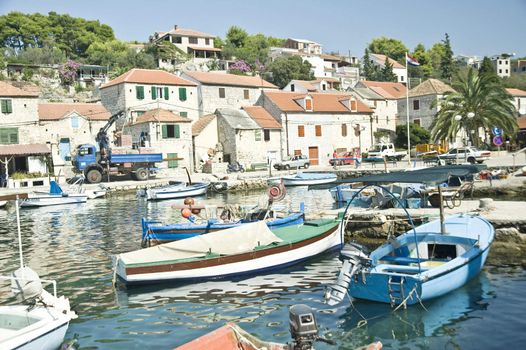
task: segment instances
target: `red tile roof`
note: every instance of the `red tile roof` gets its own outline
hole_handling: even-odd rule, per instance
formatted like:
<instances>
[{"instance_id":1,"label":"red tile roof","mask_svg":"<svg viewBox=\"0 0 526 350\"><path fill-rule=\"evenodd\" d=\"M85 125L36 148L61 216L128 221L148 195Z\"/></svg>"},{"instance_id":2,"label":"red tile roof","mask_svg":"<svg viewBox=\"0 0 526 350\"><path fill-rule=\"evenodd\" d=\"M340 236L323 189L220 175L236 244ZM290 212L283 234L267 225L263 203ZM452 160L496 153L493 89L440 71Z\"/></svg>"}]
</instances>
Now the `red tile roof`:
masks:
<instances>
[{"instance_id":1,"label":"red tile roof","mask_svg":"<svg viewBox=\"0 0 526 350\"><path fill-rule=\"evenodd\" d=\"M515 97L526 97L526 91L520 90L521 89L511 88L506 88L506 91L511 95Z\"/></svg>"},{"instance_id":2,"label":"red tile roof","mask_svg":"<svg viewBox=\"0 0 526 350\"><path fill-rule=\"evenodd\" d=\"M267 97L283 112L306 112L302 106L297 101L304 98L308 95L312 98L313 111L308 113L371 113L373 112L369 107L359 100L355 99L352 95L344 93L315 93L303 94L294 92L272 91L265 91L264 94ZM356 100L357 106L357 112L352 112L342 101L349 99L347 98Z\"/></svg>"},{"instance_id":3,"label":"red tile roof","mask_svg":"<svg viewBox=\"0 0 526 350\"><path fill-rule=\"evenodd\" d=\"M41 121L48 120L59 120L64 118L74 112L87 119L92 120L107 120L112 116L103 105L92 103L42 103L38 105L39 118Z\"/></svg>"},{"instance_id":4,"label":"red tile roof","mask_svg":"<svg viewBox=\"0 0 526 350\"><path fill-rule=\"evenodd\" d=\"M396 82L388 82L366 81L361 81L360 84L362 84L374 91L383 97L387 99L398 99L406 96L406 87L404 84Z\"/></svg>"},{"instance_id":5,"label":"red tile roof","mask_svg":"<svg viewBox=\"0 0 526 350\"><path fill-rule=\"evenodd\" d=\"M443 95L447 93L453 93L456 91L452 87L441 81L437 79L432 79L432 78L423 82L414 88L409 91L409 96L412 97L422 96L429 95Z\"/></svg>"},{"instance_id":6,"label":"red tile roof","mask_svg":"<svg viewBox=\"0 0 526 350\"><path fill-rule=\"evenodd\" d=\"M238 86L250 87L259 88L273 88L277 89L277 86L274 85L258 76L250 76L230 74L225 73L209 72L203 72L189 71L184 73L204 85L215 85Z\"/></svg>"},{"instance_id":7,"label":"red tile roof","mask_svg":"<svg viewBox=\"0 0 526 350\"><path fill-rule=\"evenodd\" d=\"M167 32L162 32L161 35L163 36L169 33L170 34L174 35L187 36L194 37L211 38L215 38L215 36L202 32L197 31L192 29L182 28L177 27L177 28L171 30Z\"/></svg>"},{"instance_id":8,"label":"red tile roof","mask_svg":"<svg viewBox=\"0 0 526 350\"><path fill-rule=\"evenodd\" d=\"M242 108L261 128L266 129L281 129L281 124L266 111L263 107L259 106L248 106Z\"/></svg>"},{"instance_id":9,"label":"red tile roof","mask_svg":"<svg viewBox=\"0 0 526 350\"><path fill-rule=\"evenodd\" d=\"M16 144L12 145L0 145L0 156L9 156L13 155L18 156L22 156L42 154L47 154L51 153L50 148L45 144Z\"/></svg>"},{"instance_id":10,"label":"red tile roof","mask_svg":"<svg viewBox=\"0 0 526 350\"><path fill-rule=\"evenodd\" d=\"M194 123L192 126L192 136L196 136L200 134L206 127L208 125L213 121L216 116L215 114L208 114L210 115L205 115L201 117L196 121Z\"/></svg>"},{"instance_id":11,"label":"red tile roof","mask_svg":"<svg viewBox=\"0 0 526 350\"><path fill-rule=\"evenodd\" d=\"M381 65L385 65L384 64L387 56L380 54L371 54L371 56L373 56L377 59L377 63ZM392 64L393 68L401 68L405 69L405 66L394 60L390 58L388 58L388 62Z\"/></svg>"},{"instance_id":12,"label":"red tile roof","mask_svg":"<svg viewBox=\"0 0 526 350\"><path fill-rule=\"evenodd\" d=\"M20 88L13 85L7 82L0 81L0 96L4 97L38 97L39 95L38 88L32 86L28 86L25 88Z\"/></svg>"},{"instance_id":13,"label":"red tile roof","mask_svg":"<svg viewBox=\"0 0 526 350\"><path fill-rule=\"evenodd\" d=\"M190 118L183 117L172 112L164 109L154 109L146 112L142 115L138 117L131 125L135 125L145 123L172 123L191 122Z\"/></svg>"},{"instance_id":14,"label":"red tile roof","mask_svg":"<svg viewBox=\"0 0 526 350\"><path fill-rule=\"evenodd\" d=\"M196 86L195 83L177 76L168 72L162 70L140 69L134 68L105 84L100 88L102 89L123 83L135 83L157 85L155 84L164 85L189 86Z\"/></svg>"}]
</instances>

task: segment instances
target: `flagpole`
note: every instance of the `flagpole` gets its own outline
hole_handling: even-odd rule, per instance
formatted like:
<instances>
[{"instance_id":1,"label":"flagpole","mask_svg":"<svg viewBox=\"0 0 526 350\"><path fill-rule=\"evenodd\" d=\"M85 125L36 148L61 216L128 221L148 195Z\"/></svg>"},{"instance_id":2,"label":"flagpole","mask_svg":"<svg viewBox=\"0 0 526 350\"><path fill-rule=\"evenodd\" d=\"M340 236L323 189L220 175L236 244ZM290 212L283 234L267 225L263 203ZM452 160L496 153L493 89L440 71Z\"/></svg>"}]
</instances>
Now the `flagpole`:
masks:
<instances>
[{"instance_id":1,"label":"flagpole","mask_svg":"<svg viewBox=\"0 0 526 350\"><path fill-rule=\"evenodd\" d=\"M411 152L410 137L409 115L409 84L408 65L408 61L407 52L405 53L406 75L406 114L407 136L407 141L408 159L408 163L410 167L411 165L411 155L410 150Z\"/></svg>"}]
</instances>

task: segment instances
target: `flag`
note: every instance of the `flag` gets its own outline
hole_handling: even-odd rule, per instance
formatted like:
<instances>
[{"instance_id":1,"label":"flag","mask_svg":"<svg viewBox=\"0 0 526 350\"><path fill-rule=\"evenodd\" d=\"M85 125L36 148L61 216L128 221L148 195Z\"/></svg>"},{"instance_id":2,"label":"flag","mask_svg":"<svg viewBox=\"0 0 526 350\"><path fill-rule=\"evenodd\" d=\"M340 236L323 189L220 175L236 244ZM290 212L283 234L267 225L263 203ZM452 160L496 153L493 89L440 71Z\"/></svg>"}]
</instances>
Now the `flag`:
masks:
<instances>
[{"instance_id":1,"label":"flag","mask_svg":"<svg viewBox=\"0 0 526 350\"><path fill-rule=\"evenodd\" d=\"M408 54L406 54L406 62L410 65L415 66L419 66L420 64L415 58Z\"/></svg>"}]
</instances>

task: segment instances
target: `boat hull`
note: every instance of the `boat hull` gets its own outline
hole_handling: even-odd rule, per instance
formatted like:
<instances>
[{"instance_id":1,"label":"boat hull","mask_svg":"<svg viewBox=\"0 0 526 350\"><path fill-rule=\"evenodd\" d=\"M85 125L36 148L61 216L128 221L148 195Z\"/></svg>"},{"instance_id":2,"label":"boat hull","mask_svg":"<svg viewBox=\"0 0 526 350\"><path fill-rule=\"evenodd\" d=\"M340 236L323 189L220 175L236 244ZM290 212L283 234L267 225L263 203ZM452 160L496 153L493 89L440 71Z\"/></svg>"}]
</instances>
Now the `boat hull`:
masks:
<instances>
[{"instance_id":1,"label":"boat hull","mask_svg":"<svg viewBox=\"0 0 526 350\"><path fill-rule=\"evenodd\" d=\"M118 258L116 265L116 274L127 284L140 284L157 283L169 281L177 281L184 282L194 280L226 278L233 276L240 276L274 270L295 264L327 251L340 248L342 244L341 224L335 224L320 235L289 244L238 254L222 256L215 258L202 259L189 262L150 264L148 266L128 267Z\"/></svg>"},{"instance_id":2,"label":"boat hull","mask_svg":"<svg viewBox=\"0 0 526 350\"><path fill-rule=\"evenodd\" d=\"M305 176L307 174L302 174L303 176L283 176L282 179L284 186L305 186L314 185L325 184L333 182L337 180L337 176L333 174L326 174L328 175L323 174L319 176Z\"/></svg>"},{"instance_id":3,"label":"boat hull","mask_svg":"<svg viewBox=\"0 0 526 350\"><path fill-rule=\"evenodd\" d=\"M245 224L246 222L227 223L211 222L204 224L193 224L189 223L160 226L142 219L142 237L143 243L146 239L146 245L150 246L193 237L200 235L227 229ZM267 222L267 226L271 229L293 225L302 224L304 219L304 213L295 213L284 218L271 220Z\"/></svg>"},{"instance_id":4,"label":"boat hull","mask_svg":"<svg viewBox=\"0 0 526 350\"><path fill-rule=\"evenodd\" d=\"M171 199L198 196L206 194L209 184L207 183L198 183L188 186L184 185L180 185L170 186L164 188L156 189L148 189L146 192L146 196L147 200L156 200Z\"/></svg>"},{"instance_id":5,"label":"boat hull","mask_svg":"<svg viewBox=\"0 0 526 350\"><path fill-rule=\"evenodd\" d=\"M81 194L72 194L68 195L39 195L25 199L21 202L20 207L38 207L69 204L74 204L85 203L87 200L87 195Z\"/></svg>"}]
</instances>

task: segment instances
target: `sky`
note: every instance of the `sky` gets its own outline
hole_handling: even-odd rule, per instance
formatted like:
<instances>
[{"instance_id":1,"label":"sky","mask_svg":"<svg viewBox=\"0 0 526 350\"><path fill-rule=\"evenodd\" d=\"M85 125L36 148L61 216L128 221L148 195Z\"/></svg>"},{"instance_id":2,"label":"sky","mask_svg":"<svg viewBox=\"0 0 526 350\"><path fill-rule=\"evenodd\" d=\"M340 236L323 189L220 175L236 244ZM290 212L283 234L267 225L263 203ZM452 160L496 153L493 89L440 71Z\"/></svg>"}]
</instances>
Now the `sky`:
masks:
<instances>
[{"instance_id":1,"label":"sky","mask_svg":"<svg viewBox=\"0 0 526 350\"><path fill-rule=\"evenodd\" d=\"M168 31L176 24L183 28L190 28L224 38L229 26L236 25L243 28L250 34L262 33L280 38L298 38L307 39L321 43L325 52L337 52L362 57L367 44L375 38L383 36L400 40L411 50L420 42L427 48L444 39L445 32L449 34L454 54L486 56L503 53L515 53L517 58L526 56L526 40L524 36L524 25L526 18L526 0L325 0L181 0L138 1L134 0L0 0L0 14L16 11L27 13L54 11L88 19L95 19L112 27L119 40L146 42L151 34L157 31Z\"/></svg>"}]
</instances>

